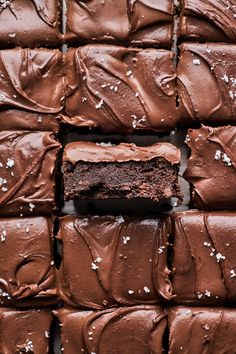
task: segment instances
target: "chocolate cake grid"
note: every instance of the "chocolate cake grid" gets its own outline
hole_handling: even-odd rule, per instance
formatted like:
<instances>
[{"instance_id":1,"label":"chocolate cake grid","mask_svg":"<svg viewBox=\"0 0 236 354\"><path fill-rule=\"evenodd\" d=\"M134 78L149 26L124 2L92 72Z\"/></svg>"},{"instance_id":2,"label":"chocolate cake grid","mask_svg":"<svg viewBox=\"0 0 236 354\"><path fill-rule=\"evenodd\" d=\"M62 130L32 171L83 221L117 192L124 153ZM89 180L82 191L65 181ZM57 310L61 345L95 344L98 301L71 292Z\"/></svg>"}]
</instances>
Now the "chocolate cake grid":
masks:
<instances>
[{"instance_id":1,"label":"chocolate cake grid","mask_svg":"<svg viewBox=\"0 0 236 354\"><path fill-rule=\"evenodd\" d=\"M114 0L69 1L48 1L0 0L0 281L0 350L4 353L86 353L90 354L121 353L235 353L235 328L236 274L234 230L236 218L234 204L235 84L234 69L236 56L234 26L236 7L232 0L182 1L178 5L171 1L140 0L136 1L123 0L114 6ZM190 186L191 202L186 187L182 196L178 182L179 169ZM68 202L63 206L63 195L74 203L71 216L66 214ZM173 41L176 35L179 53L176 63ZM179 207L171 198L184 199L184 207ZM109 198L111 202L102 213L101 204ZM119 212L121 198L125 199L125 211ZM182 135L190 153L186 160ZM132 202L136 204L135 215L130 215ZM76 204L88 200L85 210ZM156 201L165 203L156 212ZM151 199L146 205L140 197ZM163 213L165 205L170 209Z\"/></svg>"}]
</instances>

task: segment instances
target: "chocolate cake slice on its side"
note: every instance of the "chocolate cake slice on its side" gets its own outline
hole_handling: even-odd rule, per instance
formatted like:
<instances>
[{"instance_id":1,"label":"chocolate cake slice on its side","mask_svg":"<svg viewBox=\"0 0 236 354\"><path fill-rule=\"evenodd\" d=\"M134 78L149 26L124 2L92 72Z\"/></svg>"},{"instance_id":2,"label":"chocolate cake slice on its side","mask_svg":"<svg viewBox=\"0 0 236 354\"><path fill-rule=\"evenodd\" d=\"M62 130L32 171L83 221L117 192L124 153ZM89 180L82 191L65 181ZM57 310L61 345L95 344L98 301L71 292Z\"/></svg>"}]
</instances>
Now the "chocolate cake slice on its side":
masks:
<instances>
[{"instance_id":1,"label":"chocolate cake slice on its side","mask_svg":"<svg viewBox=\"0 0 236 354\"><path fill-rule=\"evenodd\" d=\"M129 144L123 143L118 145L91 143L93 142L72 142L65 146L63 158L64 190L65 199L68 200L76 198L85 199L111 199L124 198L128 199L143 198L152 200L157 202L175 197L182 201L182 195L178 181L178 170L180 159L180 151L175 147L168 143L159 143L146 147L139 147L134 144Z\"/></svg>"}]
</instances>

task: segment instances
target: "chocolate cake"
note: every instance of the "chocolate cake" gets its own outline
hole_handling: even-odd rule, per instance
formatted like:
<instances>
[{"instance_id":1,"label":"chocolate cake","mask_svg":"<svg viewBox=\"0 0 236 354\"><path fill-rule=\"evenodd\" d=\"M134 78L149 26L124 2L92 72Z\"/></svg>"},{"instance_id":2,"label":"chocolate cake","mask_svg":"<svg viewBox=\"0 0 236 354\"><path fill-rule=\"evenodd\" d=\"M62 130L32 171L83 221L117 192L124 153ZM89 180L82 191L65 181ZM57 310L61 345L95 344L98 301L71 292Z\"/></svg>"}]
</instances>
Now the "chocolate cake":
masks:
<instances>
[{"instance_id":1,"label":"chocolate cake","mask_svg":"<svg viewBox=\"0 0 236 354\"><path fill-rule=\"evenodd\" d=\"M52 131L58 133L60 128L59 123L60 119L57 115L49 114L45 114L33 112L25 111L17 109L8 109L6 110L0 111L0 131L8 131L6 130L15 131L21 130L36 131Z\"/></svg>"},{"instance_id":2,"label":"chocolate cake","mask_svg":"<svg viewBox=\"0 0 236 354\"><path fill-rule=\"evenodd\" d=\"M182 199L181 191L178 182L178 168L180 160L180 151L175 147L168 143L159 143L146 147L139 147L134 144L128 144L122 143L118 145L102 144L87 142L72 142L65 146L63 158L64 194L66 200L77 198L84 199L104 199L123 198L128 199L143 198L153 200L158 202L164 199L175 197Z\"/></svg>"},{"instance_id":3,"label":"chocolate cake","mask_svg":"<svg viewBox=\"0 0 236 354\"><path fill-rule=\"evenodd\" d=\"M0 132L0 215L8 216L39 215L50 215L55 207L54 197L55 173L55 166L57 155L61 146L55 139L52 133L48 132L12 131L5 132Z\"/></svg>"},{"instance_id":4,"label":"chocolate cake","mask_svg":"<svg viewBox=\"0 0 236 354\"><path fill-rule=\"evenodd\" d=\"M0 50L0 110L12 108L41 113L45 113L50 114L59 112L62 108L64 78L63 57L62 53L58 50L41 49L25 49L15 48L17 49ZM0 24L1 22L1 10L0 12ZM15 4L15 0L12 4Z\"/></svg>"},{"instance_id":5,"label":"chocolate cake","mask_svg":"<svg viewBox=\"0 0 236 354\"><path fill-rule=\"evenodd\" d=\"M197 44L195 43L185 43L180 46L180 57L177 69L179 103L179 107L182 123L187 125L192 124L197 121L220 123L225 122L235 122L236 112L235 75L236 59L236 45L232 45L220 43Z\"/></svg>"},{"instance_id":6,"label":"chocolate cake","mask_svg":"<svg viewBox=\"0 0 236 354\"><path fill-rule=\"evenodd\" d=\"M30 0L32 1L24 0L0 0L0 48L21 46L22 47L55 46L59 45L61 41L61 36L59 30L59 0Z\"/></svg>"},{"instance_id":7,"label":"chocolate cake","mask_svg":"<svg viewBox=\"0 0 236 354\"><path fill-rule=\"evenodd\" d=\"M174 20L174 2L171 0L160 0L156 1L150 0L140 0L136 1L126 0L98 0L86 1L66 0L67 8L67 40L77 43L86 43L97 42L106 43L127 44L145 46L154 46L171 47L173 34Z\"/></svg>"},{"instance_id":8,"label":"chocolate cake","mask_svg":"<svg viewBox=\"0 0 236 354\"><path fill-rule=\"evenodd\" d=\"M235 0L181 0L180 30L180 37L184 40L193 40L213 42L228 42L236 44L236 26L235 21L236 13Z\"/></svg>"},{"instance_id":9,"label":"chocolate cake","mask_svg":"<svg viewBox=\"0 0 236 354\"><path fill-rule=\"evenodd\" d=\"M0 306L14 307L39 306L47 306L55 302L57 294L54 266L52 255L52 235L53 227L52 220L41 217L29 218L0 218ZM0 326L0 334L1 332L1 324Z\"/></svg>"},{"instance_id":10,"label":"chocolate cake","mask_svg":"<svg viewBox=\"0 0 236 354\"><path fill-rule=\"evenodd\" d=\"M225 308L217 307L213 308L203 307L177 307L175 308L170 308L168 312L168 318L170 326L170 339L169 354L173 354L192 353L197 354L210 353L214 354L225 353L235 353L236 343L236 312L235 308Z\"/></svg>"},{"instance_id":11,"label":"chocolate cake","mask_svg":"<svg viewBox=\"0 0 236 354\"><path fill-rule=\"evenodd\" d=\"M186 141L191 150L191 154L184 176L191 185L192 193L192 199L194 206L200 209L218 210L234 210L236 199L236 173L235 169L236 165L235 155L236 141L236 127L228 126L215 128L202 126L202 128L194 130L189 130Z\"/></svg>"},{"instance_id":12,"label":"chocolate cake","mask_svg":"<svg viewBox=\"0 0 236 354\"><path fill-rule=\"evenodd\" d=\"M118 304L125 305L157 303L162 295L166 299L171 299L171 287L168 279L169 273L167 265L167 242L166 235L163 231L163 220L159 218L140 218L109 216L93 216L85 217L68 216L60 219L60 231L59 238L63 243L62 263L60 273L60 297L66 303L73 306L83 306L89 308L100 309Z\"/></svg>"},{"instance_id":13,"label":"chocolate cake","mask_svg":"<svg viewBox=\"0 0 236 354\"><path fill-rule=\"evenodd\" d=\"M12 309L2 308L4 309L0 309L0 352L5 354L9 353L20 354L27 353L44 354L49 353L49 346L50 328L52 320L52 315L50 311L29 309L30 310L19 311Z\"/></svg>"},{"instance_id":14,"label":"chocolate cake","mask_svg":"<svg viewBox=\"0 0 236 354\"><path fill-rule=\"evenodd\" d=\"M168 131L176 127L179 117L176 108L176 76L173 64L173 52L164 50L128 48L109 45L89 45L75 49L70 49L66 56L66 80L67 90L65 105L65 111L68 117L64 117L65 122L81 127L85 126L92 127L97 127L104 132L110 132L131 133L136 130L145 130Z\"/></svg>"},{"instance_id":15,"label":"chocolate cake","mask_svg":"<svg viewBox=\"0 0 236 354\"><path fill-rule=\"evenodd\" d=\"M62 327L62 348L65 353L76 354L83 352L88 353L108 353L137 354L156 353L158 354L163 352L163 347L162 342L167 323L167 316L159 306L134 306L100 311L83 311L77 312L72 310L60 309L56 313L61 322Z\"/></svg>"},{"instance_id":16,"label":"chocolate cake","mask_svg":"<svg viewBox=\"0 0 236 354\"><path fill-rule=\"evenodd\" d=\"M236 239L234 231L236 228L236 212L215 212L189 211L176 213L170 216L170 229L171 239L174 246L172 260L172 264L173 272L172 281L174 301L184 304L203 304L216 305L220 303L227 305L236 301L236 262L235 258L236 246Z\"/></svg>"}]
</instances>

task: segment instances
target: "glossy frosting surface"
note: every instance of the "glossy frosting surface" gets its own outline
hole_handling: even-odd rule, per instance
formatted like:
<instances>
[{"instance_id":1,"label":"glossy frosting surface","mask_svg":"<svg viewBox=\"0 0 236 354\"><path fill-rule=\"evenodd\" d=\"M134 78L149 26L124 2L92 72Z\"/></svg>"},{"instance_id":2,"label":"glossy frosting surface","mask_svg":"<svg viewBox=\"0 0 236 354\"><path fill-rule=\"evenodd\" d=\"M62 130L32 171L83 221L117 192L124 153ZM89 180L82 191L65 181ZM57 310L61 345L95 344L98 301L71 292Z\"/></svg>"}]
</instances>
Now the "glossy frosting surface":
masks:
<instances>
[{"instance_id":1,"label":"glossy frosting surface","mask_svg":"<svg viewBox=\"0 0 236 354\"><path fill-rule=\"evenodd\" d=\"M5 309L0 309L0 352L6 354L20 354L27 353L44 354L49 353L49 333L52 320L52 315L50 311L42 310L31 310L17 311L4 308Z\"/></svg>"},{"instance_id":2,"label":"glossy frosting surface","mask_svg":"<svg viewBox=\"0 0 236 354\"><path fill-rule=\"evenodd\" d=\"M67 28L68 32L67 37L78 42L106 42L125 43L129 42L133 44L149 45L161 45L170 47L172 42L174 11L174 2L171 0L139 0L135 1L129 0L99 0L85 1L67 0L68 14L67 12L68 19Z\"/></svg>"},{"instance_id":3,"label":"glossy frosting surface","mask_svg":"<svg viewBox=\"0 0 236 354\"><path fill-rule=\"evenodd\" d=\"M60 144L55 139L52 133L46 132L40 132L18 131L15 132L9 131L0 133L0 149L1 153L0 160L0 215L18 215L16 216L30 215L51 214L54 207L54 179L55 161L60 148Z\"/></svg>"},{"instance_id":4,"label":"glossy frosting surface","mask_svg":"<svg viewBox=\"0 0 236 354\"><path fill-rule=\"evenodd\" d=\"M215 128L203 126L202 128L188 131L188 135L186 139L188 146L190 147L191 153L184 176L192 187L192 200L194 204L198 209L225 210L229 209L234 211L236 198L236 160L235 156L236 142L236 127L230 126Z\"/></svg>"},{"instance_id":5,"label":"glossy frosting surface","mask_svg":"<svg viewBox=\"0 0 236 354\"><path fill-rule=\"evenodd\" d=\"M0 50L0 108L5 109L10 107L41 113L58 113L62 108L63 89L64 81L63 55L59 50L39 49L25 49L15 48L17 49Z\"/></svg>"},{"instance_id":6,"label":"glossy frosting surface","mask_svg":"<svg viewBox=\"0 0 236 354\"><path fill-rule=\"evenodd\" d=\"M182 6L180 26L180 35L185 38L192 39L203 39L210 42L212 41L217 42L227 42L236 43L236 25L235 21L236 13L235 0L182 0Z\"/></svg>"},{"instance_id":7,"label":"glossy frosting surface","mask_svg":"<svg viewBox=\"0 0 236 354\"><path fill-rule=\"evenodd\" d=\"M73 142L67 144L64 151L63 158L63 162L68 162L74 165L79 161L83 161L96 163L101 162L117 162L138 161L146 161L151 160L155 158L164 158L172 164L178 164L180 161L180 150L173 145L168 143L158 143L145 147L136 146L135 144L121 143L118 145L102 144L98 144L91 142Z\"/></svg>"},{"instance_id":8,"label":"glossy frosting surface","mask_svg":"<svg viewBox=\"0 0 236 354\"><path fill-rule=\"evenodd\" d=\"M0 218L0 225L0 306L33 306L37 305L44 306L48 305L56 300L56 288L55 273L52 258L52 231L53 227L52 220L41 217L33 218Z\"/></svg>"},{"instance_id":9,"label":"glossy frosting surface","mask_svg":"<svg viewBox=\"0 0 236 354\"><path fill-rule=\"evenodd\" d=\"M233 308L220 308L198 307L194 308L182 307L177 307L168 310L168 315L170 326L170 345L169 354L183 354L181 353L190 354L209 354L207 353L216 354L224 354L235 353L236 343L235 329L236 323L236 310Z\"/></svg>"},{"instance_id":10,"label":"glossy frosting surface","mask_svg":"<svg viewBox=\"0 0 236 354\"><path fill-rule=\"evenodd\" d=\"M58 310L58 316L62 324L62 345L66 353L75 354L80 353L82 349L87 353L118 354L116 353L129 354L133 353L140 354L158 354L162 353L162 342L163 336L166 326L166 315L160 307L156 306L135 306L133 307L120 308L97 312L91 311L84 311L78 312L62 309Z\"/></svg>"},{"instance_id":11,"label":"glossy frosting surface","mask_svg":"<svg viewBox=\"0 0 236 354\"><path fill-rule=\"evenodd\" d=\"M235 78L236 58L236 45L232 45L219 43L200 44L186 43L180 46L181 53L179 63L177 68L179 105L182 123L190 123L198 120L208 122L208 121L221 122L235 122L236 112Z\"/></svg>"},{"instance_id":12,"label":"glossy frosting surface","mask_svg":"<svg viewBox=\"0 0 236 354\"><path fill-rule=\"evenodd\" d=\"M70 49L66 57L66 91L65 112L70 118L63 117L66 121L77 126L86 126L97 127L106 132L131 132L137 129L153 129L159 131L167 131L177 126L178 114L176 107L176 75L173 65L173 52L164 50L128 48L109 45L88 45L77 49Z\"/></svg>"},{"instance_id":13,"label":"glossy frosting surface","mask_svg":"<svg viewBox=\"0 0 236 354\"><path fill-rule=\"evenodd\" d=\"M228 304L233 301L236 301L236 263L235 259L236 245L236 239L234 231L236 227L236 212L211 212L189 211L176 213L170 216L171 222L171 233L174 246L172 262L173 271L172 282L174 295L176 295L175 300L180 303L208 304L215 305L221 303Z\"/></svg>"},{"instance_id":14,"label":"glossy frosting surface","mask_svg":"<svg viewBox=\"0 0 236 354\"><path fill-rule=\"evenodd\" d=\"M60 272L61 298L69 305L99 309L119 304L124 305L130 305L144 303L157 303L162 295L166 299L171 299L171 287L168 278L169 272L166 259L167 245L166 234L163 229L163 221L159 219L106 216L98 216L82 217L68 216L60 219L61 227L60 238L63 243L63 258Z\"/></svg>"},{"instance_id":15,"label":"glossy frosting surface","mask_svg":"<svg viewBox=\"0 0 236 354\"><path fill-rule=\"evenodd\" d=\"M2 0L0 3L0 43L1 47L11 47L20 46L24 47L47 46L55 46L60 44L61 40L61 36L59 32L59 12L58 7L59 3L55 0Z\"/></svg>"}]
</instances>

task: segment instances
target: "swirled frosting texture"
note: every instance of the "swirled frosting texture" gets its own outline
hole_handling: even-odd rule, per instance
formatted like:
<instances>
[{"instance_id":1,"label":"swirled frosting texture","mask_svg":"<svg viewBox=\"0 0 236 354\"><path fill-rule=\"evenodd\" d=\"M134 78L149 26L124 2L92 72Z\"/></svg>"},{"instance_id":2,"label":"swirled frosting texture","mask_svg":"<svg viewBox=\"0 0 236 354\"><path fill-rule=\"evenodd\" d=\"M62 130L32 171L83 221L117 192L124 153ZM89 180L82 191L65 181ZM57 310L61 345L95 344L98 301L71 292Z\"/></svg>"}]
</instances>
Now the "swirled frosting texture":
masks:
<instances>
[{"instance_id":1,"label":"swirled frosting texture","mask_svg":"<svg viewBox=\"0 0 236 354\"><path fill-rule=\"evenodd\" d=\"M167 299L171 298L171 287L168 279L169 271L167 267L167 242L161 219L102 216L80 217L68 216L61 219L61 228L60 237L63 243L63 258L60 273L60 297L68 304L74 306L83 306L89 308L100 309L119 304L124 305L145 304L158 302L161 296Z\"/></svg>"},{"instance_id":2,"label":"swirled frosting texture","mask_svg":"<svg viewBox=\"0 0 236 354\"><path fill-rule=\"evenodd\" d=\"M47 132L40 132L18 131L15 132L9 131L0 133L0 149L1 153L0 160L0 215L40 215L51 214L54 207L54 174L56 157L59 151L60 145L51 133Z\"/></svg>"},{"instance_id":3,"label":"swirled frosting texture","mask_svg":"<svg viewBox=\"0 0 236 354\"><path fill-rule=\"evenodd\" d=\"M216 354L234 353L236 346L235 328L236 324L236 312L235 308L220 308L197 307L193 308L185 307L178 307L169 309L168 316L170 327L170 339L169 354L192 354L190 353L199 354L207 353Z\"/></svg>"},{"instance_id":4,"label":"swirled frosting texture","mask_svg":"<svg viewBox=\"0 0 236 354\"><path fill-rule=\"evenodd\" d=\"M42 310L31 310L17 311L4 308L5 309L0 309L0 330L1 334L0 341L0 352L6 354L10 353L19 354L25 353L42 354L49 353L49 333L52 320L52 315L50 311Z\"/></svg>"},{"instance_id":5,"label":"swirled frosting texture","mask_svg":"<svg viewBox=\"0 0 236 354\"><path fill-rule=\"evenodd\" d=\"M138 354L160 354L163 350L162 343L163 337L167 322L166 315L160 307L156 306L134 306L101 311L97 312L93 311L84 311L78 312L62 309L57 311L57 315L61 321L62 327L62 346L66 353L77 354L84 351L87 353L102 353L107 354L116 353L129 354L133 353Z\"/></svg>"},{"instance_id":6,"label":"swirled frosting texture","mask_svg":"<svg viewBox=\"0 0 236 354\"><path fill-rule=\"evenodd\" d=\"M0 50L0 109L15 108L41 113L58 113L62 108L64 78L63 55L59 50L39 49L18 49Z\"/></svg>"},{"instance_id":7,"label":"swirled frosting texture","mask_svg":"<svg viewBox=\"0 0 236 354\"><path fill-rule=\"evenodd\" d=\"M187 169L184 174L184 178L190 183L192 192L192 201L195 207L199 209L222 210L234 210L236 199L236 160L235 156L236 142L236 127L230 126L215 128L202 126L202 128L194 130L189 130L186 141L191 151L191 155L188 161Z\"/></svg>"},{"instance_id":8,"label":"swirled frosting texture","mask_svg":"<svg viewBox=\"0 0 236 354\"><path fill-rule=\"evenodd\" d=\"M110 42L119 44L124 43L129 43L137 45L150 46L158 46L171 47L173 31L174 11L174 2L171 0L135 0L137 1L129 0L97 0L87 1L67 0L67 14L68 18L67 29L67 38L72 41L89 43L94 42Z\"/></svg>"},{"instance_id":9,"label":"swirled frosting texture","mask_svg":"<svg viewBox=\"0 0 236 354\"><path fill-rule=\"evenodd\" d=\"M235 0L181 0L182 4L180 27L180 36L185 39L196 40L205 40L211 42L225 42L236 43L236 25L235 21L236 13Z\"/></svg>"},{"instance_id":10,"label":"swirled frosting texture","mask_svg":"<svg viewBox=\"0 0 236 354\"><path fill-rule=\"evenodd\" d=\"M189 303L194 304L203 304L216 305L220 303L224 304L228 304L236 301L236 263L235 259L236 245L236 239L234 231L236 227L236 212L212 212L190 211L186 212L173 214L170 218L171 226L171 231L174 247L174 251L172 261L172 266L174 270L172 278L173 292L176 296L174 300L180 303L185 304Z\"/></svg>"},{"instance_id":11,"label":"swirled frosting texture","mask_svg":"<svg viewBox=\"0 0 236 354\"><path fill-rule=\"evenodd\" d=\"M70 49L66 57L67 72L66 77L67 95L65 105L65 111L70 118L64 117L66 122L79 126L95 126L104 131L123 132L131 132L137 129L154 129L160 131L170 130L176 126L178 119L178 113L176 109L176 75L173 66L173 53L169 51L148 49L144 50L106 45L89 45L76 49Z\"/></svg>"},{"instance_id":12,"label":"swirled frosting texture","mask_svg":"<svg viewBox=\"0 0 236 354\"><path fill-rule=\"evenodd\" d=\"M4 0L0 2L0 44L1 48L20 46L23 47L49 46L56 46L60 44L61 40L61 36L59 30L59 12L58 8L59 4L57 0Z\"/></svg>"},{"instance_id":13,"label":"swirled frosting texture","mask_svg":"<svg viewBox=\"0 0 236 354\"><path fill-rule=\"evenodd\" d=\"M57 293L56 289L55 272L52 260L52 246L51 241L53 225L51 220L41 217L35 218L8 218L0 220L0 257L1 261L0 266L0 305L8 307L11 306L17 307L36 306L46 306L56 301L56 297Z\"/></svg>"},{"instance_id":14,"label":"swirled frosting texture","mask_svg":"<svg viewBox=\"0 0 236 354\"><path fill-rule=\"evenodd\" d=\"M178 85L178 89L181 119L183 123L190 123L193 121L231 122L235 122L236 116L236 81L235 77L236 57L236 45L220 44L213 43L209 44L198 44L186 43L181 46L181 55L177 69Z\"/></svg>"}]
</instances>

